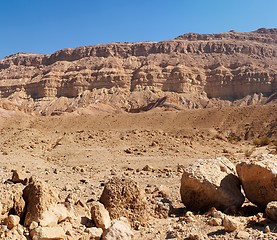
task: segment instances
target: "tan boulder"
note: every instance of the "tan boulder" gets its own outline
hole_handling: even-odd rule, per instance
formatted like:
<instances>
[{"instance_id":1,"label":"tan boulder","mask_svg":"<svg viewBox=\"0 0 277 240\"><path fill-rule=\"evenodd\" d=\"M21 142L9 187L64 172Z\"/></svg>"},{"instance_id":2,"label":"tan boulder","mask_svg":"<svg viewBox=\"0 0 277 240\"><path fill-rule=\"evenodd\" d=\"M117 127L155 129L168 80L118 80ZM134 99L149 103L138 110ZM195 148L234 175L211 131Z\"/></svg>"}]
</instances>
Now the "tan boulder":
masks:
<instances>
[{"instance_id":1,"label":"tan boulder","mask_svg":"<svg viewBox=\"0 0 277 240\"><path fill-rule=\"evenodd\" d=\"M236 236L237 239L250 239L250 234L246 231L238 231L238 232Z\"/></svg>"},{"instance_id":2,"label":"tan boulder","mask_svg":"<svg viewBox=\"0 0 277 240\"><path fill-rule=\"evenodd\" d=\"M104 189L100 198L100 202L104 204L105 207L109 212L111 218L114 219L118 218L122 216L126 217L132 224L136 221L143 223L148 220L149 215L148 206L145 195L139 188L137 183L133 180L128 178L122 178L114 177L106 184Z\"/></svg>"},{"instance_id":3,"label":"tan boulder","mask_svg":"<svg viewBox=\"0 0 277 240\"><path fill-rule=\"evenodd\" d=\"M237 164L236 168L246 196L250 201L258 206L265 208L269 202L273 201L277 201L277 157L271 156L262 156L261 161L249 162L244 162Z\"/></svg>"},{"instance_id":4,"label":"tan boulder","mask_svg":"<svg viewBox=\"0 0 277 240\"><path fill-rule=\"evenodd\" d=\"M63 229L63 228L56 226L58 227L39 227L32 230L31 230L30 234L32 238L32 240L62 240L66 239L66 235Z\"/></svg>"},{"instance_id":5,"label":"tan boulder","mask_svg":"<svg viewBox=\"0 0 277 240\"><path fill-rule=\"evenodd\" d=\"M23 196L26 203L26 215L24 225L28 226L34 221L40 223L44 223L43 225L45 226L47 222L52 222L52 215L49 213L52 211L51 209L55 208L59 200L58 195L54 188L50 186L44 182L37 179L30 178L30 183L26 187L23 192Z\"/></svg>"},{"instance_id":6,"label":"tan boulder","mask_svg":"<svg viewBox=\"0 0 277 240\"><path fill-rule=\"evenodd\" d=\"M109 212L107 211L102 203L96 201L92 203L91 208L91 215L92 219L97 227L102 229L105 230L111 226L111 220L109 214Z\"/></svg>"},{"instance_id":7,"label":"tan boulder","mask_svg":"<svg viewBox=\"0 0 277 240\"><path fill-rule=\"evenodd\" d=\"M196 211L207 211L213 207L220 210L225 210L232 207L240 207L244 201L244 197L241 192L239 179L236 175L235 168L231 162L227 158L223 157L222 158L198 160L186 168L185 167L181 181L181 186L180 190L181 198L184 204L189 210Z\"/></svg>"},{"instance_id":8,"label":"tan boulder","mask_svg":"<svg viewBox=\"0 0 277 240\"><path fill-rule=\"evenodd\" d=\"M129 225L123 221L117 220L111 225L111 227L106 230L103 234L102 236L102 240L113 240L117 239L124 240L130 240L132 239L134 235Z\"/></svg>"},{"instance_id":9,"label":"tan boulder","mask_svg":"<svg viewBox=\"0 0 277 240\"><path fill-rule=\"evenodd\" d=\"M103 233L103 230L100 228L94 227L90 227L92 228L87 228L85 229L85 233L86 233L88 234L81 239L83 240L87 239L90 240L100 240Z\"/></svg>"},{"instance_id":10,"label":"tan boulder","mask_svg":"<svg viewBox=\"0 0 277 240\"><path fill-rule=\"evenodd\" d=\"M242 225L238 220L234 218L229 216L225 216L223 220L224 231L225 230L227 232L232 232L236 230L241 228L242 226Z\"/></svg>"},{"instance_id":11,"label":"tan boulder","mask_svg":"<svg viewBox=\"0 0 277 240\"><path fill-rule=\"evenodd\" d=\"M266 208L265 211L268 218L277 223L277 201L273 201L268 203Z\"/></svg>"},{"instance_id":12,"label":"tan boulder","mask_svg":"<svg viewBox=\"0 0 277 240\"><path fill-rule=\"evenodd\" d=\"M221 226L223 221L221 220L223 219L217 218L211 218L208 222L209 225L212 226Z\"/></svg>"}]
</instances>

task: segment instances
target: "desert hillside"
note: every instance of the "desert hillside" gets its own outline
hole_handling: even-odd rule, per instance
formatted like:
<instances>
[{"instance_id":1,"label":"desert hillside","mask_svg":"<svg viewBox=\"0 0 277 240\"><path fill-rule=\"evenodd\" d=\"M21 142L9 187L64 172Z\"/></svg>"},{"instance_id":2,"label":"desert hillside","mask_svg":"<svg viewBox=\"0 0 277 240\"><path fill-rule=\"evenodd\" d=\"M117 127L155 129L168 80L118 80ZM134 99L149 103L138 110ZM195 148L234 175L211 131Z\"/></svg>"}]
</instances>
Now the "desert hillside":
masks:
<instances>
[{"instance_id":1,"label":"desert hillside","mask_svg":"<svg viewBox=\"0 0 277 240\"><path fill-rule=\"evenodd\" d=\"M0 61L0 96L8 101L38 114L49 115L64 112L73 112L80 108L94 108L95 104L104 104L115 111L138 111L161 98L166 97L166 107L178 109L207 108L217 106L238 106L258 104L264 104L276 101L277 79L276 72L277 50L277 29L259 29L253 32L241 33L233 31L217 34L197 34L191 33L182 35L174 39L160 42L122 43L115 43L60 50L50 55L19 53L6 57Z\"/></svg>"}]
</instances>

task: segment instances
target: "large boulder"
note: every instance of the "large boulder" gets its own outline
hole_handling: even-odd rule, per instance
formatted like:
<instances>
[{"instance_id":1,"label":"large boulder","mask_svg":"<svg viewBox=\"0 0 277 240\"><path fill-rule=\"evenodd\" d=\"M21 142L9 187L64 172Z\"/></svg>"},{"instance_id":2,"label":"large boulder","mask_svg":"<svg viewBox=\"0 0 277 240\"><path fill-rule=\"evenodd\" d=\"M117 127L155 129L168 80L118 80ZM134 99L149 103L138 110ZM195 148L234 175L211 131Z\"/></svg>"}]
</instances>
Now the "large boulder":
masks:
<instances>
[{"instance_id":1,"label":"large boulder","mask_svg":"<svg viewBox=\"0 0 277 240\"><path fill-rule=\"evenodd\" d=\"M185 167L181 181L180 193L182 201L187 208L193 211L206 211L213 207L220 210L225 210L232 207L240 207L244 201L244 197L241 192L240 183L235 171L234 165L225 157L213 159L198 160L186 168Z\"/></svg>"},{"instance_id":2,"label":"large boulder","mask_svg":"<svg viewBox=\"0 0 277 240\"><path fill-rule=\"evenodd\" d=\"M38 179L30 178L30 182L23 191L23 197L26 203L26 214L24 224L28 226L34 221L38 223L42 226L46 226L54 223L55 224L58 220L55 213L55 209L59 209L58 204L59 198L57 193L55 189L44 182Z\"/></svg>"},{"instance_id":3,"label":"large boulder","mask_svg":"<svg viewBox=\"0 0 277 240\"><path fill-rule=\"evenodd\" d=\"M136 220L143 224L147 220L149 216L148 212L148 206L145 195L139 188L137 183L133 180L128 178L122 178L114 177L107 183L105 185L104 189L100 198L100 202L104 204L105 208L109 211L111 219L115 219L122 216L126 217L132 225Z\"/></svg>"},{"instance_id":4,"label":"large boulder","mask_svg":"<svg viewBox=\"0 0 277 240\"><path fill-rule=\"evenodd\" d=\"M277 201L277 157L273 156L262 156L257 159L257 161L248 162L244 162L237 164L236 168L246 196L250 201L260 207L265 208L269 202L273 201Z\"/></svg>"}]
</instances>

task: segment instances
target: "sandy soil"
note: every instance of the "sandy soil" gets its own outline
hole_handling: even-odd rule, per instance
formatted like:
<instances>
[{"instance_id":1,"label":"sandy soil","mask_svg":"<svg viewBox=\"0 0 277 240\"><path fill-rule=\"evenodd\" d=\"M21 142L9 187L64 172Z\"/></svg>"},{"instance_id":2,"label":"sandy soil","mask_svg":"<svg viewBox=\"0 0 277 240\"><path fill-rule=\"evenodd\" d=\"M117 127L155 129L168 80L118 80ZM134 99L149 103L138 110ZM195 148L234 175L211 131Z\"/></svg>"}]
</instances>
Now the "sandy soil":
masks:
<instances>
[{"instance_id":1,"label":"sandy soil","mask_svg":"<svg viewBox=\"0 0 277 240\"><path fill-rule=\"evenodd\" d=\"M98 199L103 189L104 183L115 175L122 176L128 176L137 181L142 189L146 190L148 199L156 200L156 189L166 189L167 199L171 202L174 209L172 215L166 218L154 218L145 226L136 231L134 239L163 239L168 238L172 235L179 239L183 239L194 233L202 234L212 239L230 239L235 238L235 233L225 233L222 227L214 227L207 225L207 216L196 214L196 222L190 223L183 222L182 217L186 211L181 201L179 192L182 167L199 158L213 158L219 156L225 156L235 163L245 160L247 153L251 152L251 157L261 153L273 152L275 146L271 144L263 147L257 147L253 145L253 139L263 136L267 136L272 140L277 139L277 105L181 111L162 111L158 109L144 113L132 114L123 113L119 114L67 115L51 117L37 117L17 112L2 112L0 119L0 129L1 133L0 146L0 172L2 181L11 178L11 169L18 169L30 175L37 175L59 189L61 197L65 198L69 192L73 192L86 201L90 199ZM263 233L264 226L259 226L248 230L252 239L277 239L277 228L270 224L272 233L268 235ZM148 170L142 170L146 165L150 165Z\"/></svg>"}]
</instances>

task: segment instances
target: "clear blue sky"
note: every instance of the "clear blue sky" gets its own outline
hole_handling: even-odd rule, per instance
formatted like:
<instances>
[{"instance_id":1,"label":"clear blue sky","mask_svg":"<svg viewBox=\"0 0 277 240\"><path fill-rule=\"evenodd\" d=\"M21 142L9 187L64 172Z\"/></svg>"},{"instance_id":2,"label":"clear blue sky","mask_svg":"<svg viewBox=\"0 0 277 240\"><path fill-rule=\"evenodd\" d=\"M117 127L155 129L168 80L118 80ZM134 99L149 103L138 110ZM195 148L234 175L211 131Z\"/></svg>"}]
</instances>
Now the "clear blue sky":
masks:
<instances>
[{"instance_id":1,"label":"clear blue sky","mask_svg":"<svg viewBox=\"0 0 277 240\"><path fill-rule=\"evenodd\" d=\"M244 31L253 31L260 27L277 28L277 0L0 0L0 59L10 54L18 52L50 53L63 48L119 41L157 41L171 39L187 32L210 33L224 32L229 30Z\"/></svg>"}]
</instances>

